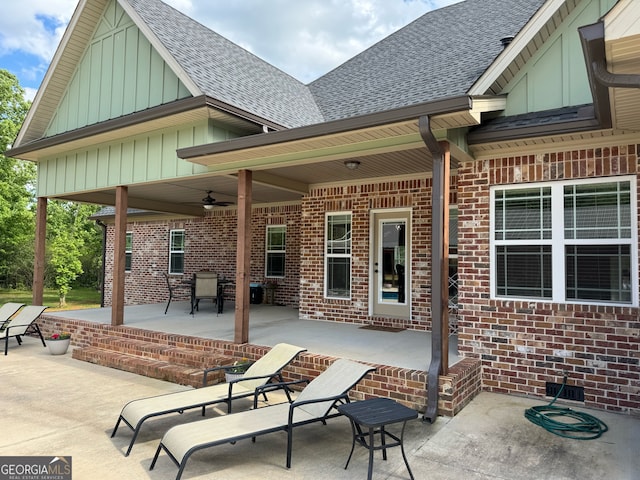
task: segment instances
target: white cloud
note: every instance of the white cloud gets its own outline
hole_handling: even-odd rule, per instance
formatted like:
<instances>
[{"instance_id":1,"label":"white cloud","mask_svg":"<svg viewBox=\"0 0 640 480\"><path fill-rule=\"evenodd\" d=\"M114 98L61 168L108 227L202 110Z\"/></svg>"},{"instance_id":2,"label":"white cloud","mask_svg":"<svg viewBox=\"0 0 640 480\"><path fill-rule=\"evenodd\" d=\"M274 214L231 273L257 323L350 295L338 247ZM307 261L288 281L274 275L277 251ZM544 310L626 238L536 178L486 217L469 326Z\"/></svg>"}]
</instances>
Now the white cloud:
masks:
<instances>
[{"instance_id":1,"label":"white cloud","mask_svg":"<svg viewBox=\"0 0 640 480\"><path fill-rule=\"evenodd\" d=\"M37 89L36 89L29 87L25 87L24 89L25 91L24 98L29 101L33 101L37 92Z\"/></svg>"},{"instance_id":2,"label":"white cloud","mask_svg":"<svg viewBox=\"0 0 640 480\"><path fill-rule=\"evenodd\" d=\"M70 19L76 4L77 0L23 0L17 1L4 2L2 15L0 17L0 56L17 50L34 55L46 61L50 60L63 34L67 24Z\"/></svg>"},{"instance_id":3,"label":"white cloud","mask_svg":"<svg viewBox=\"0 0 640 480\"><path fill-rule=\"evenodd\" d=\"M458 0L243 0L166 0L170 5L304 82L308 82L327 72L429 10L454 3ZM3 14L0 18L0 68L12 69L4 65L8 63L24 85L37 87L56 49L77 4L77 0L21 0L3 2ZM14 62L17 53L32 58L27 64Z\"/></svg>"},{"instance_id":4,"label":"white cloud","mask_svg":"<svg viewBox=\"0 0 640 480\"><path fill-rule=\"evenodd\" d=\"M201 0L173 0L183 5L189 4L183 11L210 28L304 82L310 81L327 72L434 7L454 3L460 0L440 0L436 1L414 0L274 0L267 2L260 0L244 0L240 2L216 2L212 7L211 3Z\"/></svg>"}]
</instances>

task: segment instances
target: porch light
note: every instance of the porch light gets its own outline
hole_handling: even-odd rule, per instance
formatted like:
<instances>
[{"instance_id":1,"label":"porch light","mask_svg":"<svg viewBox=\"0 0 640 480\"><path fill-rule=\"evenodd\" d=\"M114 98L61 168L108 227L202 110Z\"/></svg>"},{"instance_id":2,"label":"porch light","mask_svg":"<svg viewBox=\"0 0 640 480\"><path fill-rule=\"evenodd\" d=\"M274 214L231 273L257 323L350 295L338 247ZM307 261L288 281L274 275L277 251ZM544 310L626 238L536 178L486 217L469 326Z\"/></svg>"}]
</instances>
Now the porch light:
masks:
<instances>
[{"instance_id":1,"label":"porch light","mask_svg":"<svg viewBox=\"0 0 640 480\"><path fill-rule=\"evenodd\" d=\"M359 167L361 162L356 160L346 160L348 161L344 161L344 164L347 169L351 170L355 170Z\"/></svg>"}]
</instances>

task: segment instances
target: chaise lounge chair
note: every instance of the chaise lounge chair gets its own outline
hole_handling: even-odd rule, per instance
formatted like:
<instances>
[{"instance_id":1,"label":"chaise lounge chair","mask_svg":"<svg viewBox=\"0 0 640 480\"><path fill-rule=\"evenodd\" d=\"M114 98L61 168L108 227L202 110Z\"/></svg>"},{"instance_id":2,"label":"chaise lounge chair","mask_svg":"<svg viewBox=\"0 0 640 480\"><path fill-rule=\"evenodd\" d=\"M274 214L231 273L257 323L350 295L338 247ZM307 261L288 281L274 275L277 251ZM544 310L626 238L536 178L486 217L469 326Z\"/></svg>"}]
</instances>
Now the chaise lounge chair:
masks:
<instances>
[{"instance_id":1,"label":"chaise lounge chair","mask_svg":"<svg viewBox=\"0 0 640 480\"><path fill-rule=\"evenodd\" d=\"M24 306L24 304L18 303L9 302L4 304L0 308L0 330L4 329L5 324L8 323L9 319L22 307Z\"/></svg>"},{"instance_id":2,"label":"chaise lounge chair","mask_svg":"<svg viewBox=\"0 0 640 480\"><path fill-rule=\"evenodd\" d=\"M172 427L163 436L150 466L151 471L154 467L161 451L164 450L179 469L175 480L180 480L187 462L191 455L200 450L222 444L233 443L243 439L252 438L281 430L288 432L286 466L290 469L293 437L293 428L299 426L319 421L325 423L326 419L340 415L337 411L331 412L336 404L349 402L348 391L375 368L345 359L338 359L329 368L309 383L293 402L278 404Z\"/></svg>"},{"instance_id":3,"label":"chaise lounge chair","mask_svg":"<svg viewBox=\"0 0 640 480\"><path fill-rule=\"evenodd\" d=\"M207 386L207 374L213 371L225 369L230 367L215 367L204 371L203 387L196 389L133 400L124 406L112 432L111 437L115 436L121 420L133 430L133 436L125 455L129 455L142 425L147 419L171 413L182 413L186 410L197 408L201 408L204 417L206 406L223 402L227 403L227 409L230 414L232 407L232 400L263 394L269 391L283 388L282 370L306 349L288 344L282 343L275 346L261 358L251 365L241 378L225 383ZM289 389L285 386L284 391L289 399ZM281 383L268 383L274 380Z\"/></svg>"},{"instance_id":4,"label":"chaise lounge chair","mask_svg":"<svg viewBox=\"0 0 640 480\"><path fill-rule=\"evenodd\" d=\"M5 338L5 350L3 354L8 355L8 345L10 337L15 337L20 346L22 342L21 336L32 333L37 334L40 338L44 347L47 347L38 325L35 322L42 312L49 307L45 306L28 305L21 309L15 316L5 323L2 330L0 330L0 339Z\"/></svg>"}]
</instances>

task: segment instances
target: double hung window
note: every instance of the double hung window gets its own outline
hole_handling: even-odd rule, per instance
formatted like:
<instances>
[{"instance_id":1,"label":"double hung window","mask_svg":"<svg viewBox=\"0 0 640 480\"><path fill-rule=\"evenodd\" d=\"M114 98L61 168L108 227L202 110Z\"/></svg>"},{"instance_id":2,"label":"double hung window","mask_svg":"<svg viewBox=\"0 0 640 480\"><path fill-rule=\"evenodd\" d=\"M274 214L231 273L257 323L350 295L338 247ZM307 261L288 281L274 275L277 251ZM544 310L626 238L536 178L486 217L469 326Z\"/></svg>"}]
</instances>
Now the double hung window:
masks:
<instances>
[{"instance_id":1,"label":"double hung window","mask_svg":"<svg viewBox=\"0 0 640 480\"><path fill-rule=\"evenodd\" d=\"M325 297L330 298L350 298L351 272L351 213L328 213L326 217L325 260Z\"/></svg>"},{"instance_id":2,"label":"double hung window","mask_svg":"<svg viewBox=\"0 0 640 480\"><path fill-rule=\"evenodd\" d=\"M184 273L184 262L185 230L171 230L170 233L169 258L169 274L180 274Z\"/></svg>"},{"instance_id":3,"label":"double hung window","mask_svg":"<svg viewBox=\"0 0 640 480\"><path fill-rule=\"evenodd\" d=\"M523 187L494 187L491 191L492 213L491 245L492 293L494 297L503 297L546 300L555 302L637 304L637 239L635 178L621 177L615 179L544 183Z\"/></svg>"},{"instance_id":4,"label":"double hung window","mask_svg":"<svg viewBox=\"0 0 640 480\"><path fill-rule=\"evenodd\" d=\"M266 240L265 277L285 277L285 272L286 237L286 225L268 225L266 228Z\"/></svg>"}]
</instances>

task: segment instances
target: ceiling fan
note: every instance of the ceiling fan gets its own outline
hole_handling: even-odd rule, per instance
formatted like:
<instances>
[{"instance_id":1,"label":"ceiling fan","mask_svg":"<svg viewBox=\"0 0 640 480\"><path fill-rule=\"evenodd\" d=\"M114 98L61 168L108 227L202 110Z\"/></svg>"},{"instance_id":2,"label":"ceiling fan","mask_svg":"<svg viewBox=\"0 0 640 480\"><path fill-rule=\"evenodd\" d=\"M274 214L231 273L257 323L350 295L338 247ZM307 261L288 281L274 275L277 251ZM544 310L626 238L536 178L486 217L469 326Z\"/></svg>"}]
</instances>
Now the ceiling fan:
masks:
<instances>
[{"instance_id":1,"label":"ceiling fan","mask_svg":"<svg viewBox=\"0 0 640 480\"><path fill-rule=\"evenodd\" d=\"M203 207L204 208L208 210L212 209L217 206L227 206L232 205L233 202L217 201L216 202L215 198L211 197L211 193L213 193L213 191L207 191L207 195L206 197L202 199L202 203Z\"/></svg>"}]
</instances>

